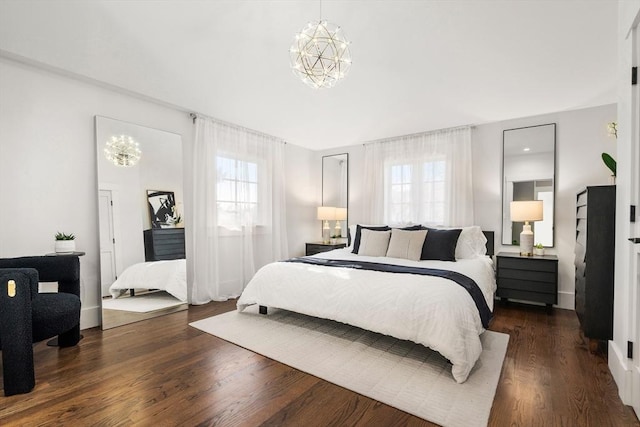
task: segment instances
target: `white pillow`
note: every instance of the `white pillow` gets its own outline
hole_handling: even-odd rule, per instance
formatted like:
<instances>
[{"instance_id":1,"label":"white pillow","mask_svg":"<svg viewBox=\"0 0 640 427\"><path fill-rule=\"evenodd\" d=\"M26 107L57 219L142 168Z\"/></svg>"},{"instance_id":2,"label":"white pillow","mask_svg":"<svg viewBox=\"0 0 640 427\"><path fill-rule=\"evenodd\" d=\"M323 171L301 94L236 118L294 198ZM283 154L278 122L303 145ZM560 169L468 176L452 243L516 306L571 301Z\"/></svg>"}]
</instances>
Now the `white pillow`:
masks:
<instances>
[{"instance_id":1,"label":"white pillow","mask_svg":"<svg viewBox=\"0 0 640 427\"><path fill-rule=\"evenodd\" d=\"M456 259L468 259L486 255L487 250L486 247L487 239L479 226L471 226L469 227L463 227L457 243L455 254Z\"/></svg>"},{"instance_id":2,"label":"white pillow","mask_svg":"<svg viewBox=\"0 0 640 427\"><path fill-rule=\"evenodd\" d=\"M386 255L391 235L391 230L385 231L377 231L366 229L361 229L361 235L360 246L358 251L358 255L378 257L381 257Z\"/></svg>"},{"instance_id":3,"label":"white pillow","mask_svg":"<svg viewBox=\"0 0 640 427\"><path fill-rule=\"evenodd\" d=\"M353 249L354 244L357 230L357 225L359 225L362 227L384 227L387 225L380 224L376 225L364 224L359 223L357 224L349 225L350 241L348 246L347 247L351 252Z\"/></svg>"},{"instance_id":4,"label":"white pillow","mask_svg":"<svg viewBox=\"0 0 640 427\"><path fill-rule=\"evenodd\" d=\"M410 260L419 261L421 257L422 249L427 234L427 230L411 230L391 229L391 236L386 255L388 257L408 259Z\"/></svg>"}]
</instances>

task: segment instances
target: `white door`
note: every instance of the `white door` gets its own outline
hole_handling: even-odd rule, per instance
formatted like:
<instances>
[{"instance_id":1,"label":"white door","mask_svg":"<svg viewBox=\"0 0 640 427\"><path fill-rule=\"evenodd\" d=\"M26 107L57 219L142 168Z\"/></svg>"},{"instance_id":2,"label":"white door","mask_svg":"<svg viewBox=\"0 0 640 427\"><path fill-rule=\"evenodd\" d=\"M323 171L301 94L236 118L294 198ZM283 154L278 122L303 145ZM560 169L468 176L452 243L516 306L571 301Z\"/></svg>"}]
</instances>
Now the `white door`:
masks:
<instances>
[{"instance_id":1,"label":"white door","mask_svg":"<svg viewBox=\"0 0 640 427\"><path fill-rule=\"evenodd\" d=\"M109 288L116 278L116 263L115 240L114 226L113 205L113 199L111 190L99 190L99 229L101 278L101 293L102 297L109 296Z\"/></svg>"},{"instance_id":2,"label":"white door","mask_svg":"<svg viewBox=\"0 0 640 427\"><path fill-rule=\"evenodd\" d=\"M631 298L630 316L631 324L630 336L633 340L632 382L631 403L638 417L640 418L640 242L634 244L630 243L630 268L632 275L630 279L631 290L630 294ZM632 145L631 178L630 193L632 204L636 205L636 210L640 209L640 162L640 82L632 86L631 131ZM636 26L633 32L633 53L632 65L637 68L640 64L640 26ZM636 211L636 222L631 225L630 230L633 238L640 238L640 216Z\"/></svg>"}]
</instances>

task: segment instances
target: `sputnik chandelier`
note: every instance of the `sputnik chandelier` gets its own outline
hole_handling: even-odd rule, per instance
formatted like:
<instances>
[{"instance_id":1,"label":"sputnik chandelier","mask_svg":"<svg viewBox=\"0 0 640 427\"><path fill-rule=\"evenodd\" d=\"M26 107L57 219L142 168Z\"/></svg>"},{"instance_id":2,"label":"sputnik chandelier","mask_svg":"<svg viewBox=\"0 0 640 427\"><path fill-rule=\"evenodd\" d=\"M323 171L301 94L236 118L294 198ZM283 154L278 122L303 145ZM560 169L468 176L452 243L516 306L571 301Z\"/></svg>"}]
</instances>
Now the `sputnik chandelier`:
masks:
<instances>
[{"instance_id":1,"label":"sputnik chandelier","mask_svg":"<svg viewBox=\"0 0 640 427\"><path fill-rule=\"evenodd\" d=\"M339 26L321 19L316 22L311 22L298 33L290 49L290 59L293 72L305 83L315 89L332 87L340 80L346 76L351 66L351 54L349 48L349 44ZM320 16L322 15L320 2Z\"/></svg>"},{"instance_id":2,"label":"sputnik chandelier","mask_svg":"<svg viewBox=\"0 0 640 427\"><path fill-rule=\"evenodd\" d=\"M113 135L106 143L104 150L105 157L115 165L123 167L130 167L135 165L141 157L142 153L139 147L139 143L130 136L124 135Z\"/></svg>"}]
</instances>

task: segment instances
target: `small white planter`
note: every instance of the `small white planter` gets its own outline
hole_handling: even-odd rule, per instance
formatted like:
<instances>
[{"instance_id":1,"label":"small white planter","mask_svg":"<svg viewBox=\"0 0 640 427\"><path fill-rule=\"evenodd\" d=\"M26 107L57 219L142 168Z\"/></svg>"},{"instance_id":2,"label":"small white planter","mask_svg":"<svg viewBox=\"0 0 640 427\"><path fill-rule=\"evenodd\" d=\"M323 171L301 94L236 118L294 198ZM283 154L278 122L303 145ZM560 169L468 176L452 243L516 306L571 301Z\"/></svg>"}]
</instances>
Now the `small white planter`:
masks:
<instances>
[{"instance_id":1,"label":"small white planter","mask_svg":"<svg viewBox=\"0 0 640 427\"><path fill-rule=\"evenodd\" d=\"M534 246L533 253L536 256L543 256L545 251L544 248L535 248Z\"/></svg>"},{"instance_id":2,"label":"small white planter","mask_svg":"<svg viewBox=\"0 0 640 427\"><path fill-rule=\"evenodd\" d=\"M58 253L69 253L74 252L76 248L74 240L56 240L55 243L55 252Z\"/></svg>"}]
</instances>

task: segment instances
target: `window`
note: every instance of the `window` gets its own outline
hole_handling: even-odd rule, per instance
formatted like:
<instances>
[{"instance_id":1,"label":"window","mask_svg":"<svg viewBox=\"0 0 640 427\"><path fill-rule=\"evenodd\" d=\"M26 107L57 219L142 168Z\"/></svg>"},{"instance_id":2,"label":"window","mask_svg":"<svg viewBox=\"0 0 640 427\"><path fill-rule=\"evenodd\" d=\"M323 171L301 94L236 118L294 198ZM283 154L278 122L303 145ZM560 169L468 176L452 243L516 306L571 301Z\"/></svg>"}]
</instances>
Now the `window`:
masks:
<instances>
[{"instance_id":1,"label":"window","mask_svg":"<svg viewBox=\"0 0 640 427\"><path fill-rule=\"evenodd\" d=\"M388 164L385 176L385 221L391 224L422 223L443 224L445 212L445 188L446 164L443 159L432 159L427 161L419 161L414 163Z\"/></svg>"},{"instance_id":2,"label":"window","mask_svg":"<svg viewBox=\"0 0 640 427\"><path fill-rule=\"evenodd\" d=\"M232 229L244 226L257 224L260 220L259 209L259 170L258 163L229 157L217 156L217 203L218 225Z\"/></svg>"}]
</instances>

